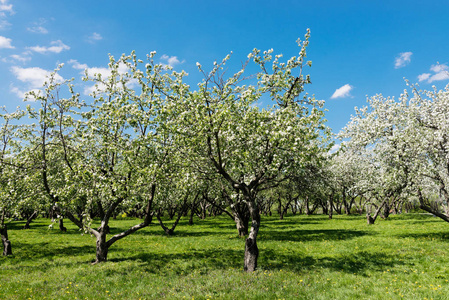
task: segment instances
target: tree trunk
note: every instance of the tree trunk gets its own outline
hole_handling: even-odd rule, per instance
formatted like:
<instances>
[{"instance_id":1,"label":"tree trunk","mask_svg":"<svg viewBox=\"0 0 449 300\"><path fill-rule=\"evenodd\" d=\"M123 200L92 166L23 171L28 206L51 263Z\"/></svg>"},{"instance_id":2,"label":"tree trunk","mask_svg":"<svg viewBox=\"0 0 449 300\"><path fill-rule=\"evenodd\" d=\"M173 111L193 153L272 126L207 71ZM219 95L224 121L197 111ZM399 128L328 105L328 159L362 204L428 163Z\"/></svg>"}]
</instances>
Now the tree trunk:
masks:
<instances>
[{"instance_id":1,"label":"tree trunk","mask_svg":"<svg viewBox=\"0 0 449 300\"><path fill-rule=\"evenodd\" d=\"M333 215L333 194L331 194L330 196L329 194L328 207L329 207L328 210L328 218L331 219L332 219Z\"/></svg>"},{"instance_id":2,"label":"tree trunk","mask_svg":"<svg viewBox=\"0 0 449 300\"><path fill-rule=\"evenodd\" d=\"M367 215L366 213L367 219L368 226L369 225L373 225L378 216L381 211L382 207L383 208L387 201L385 199L378 208L377 206L377 208L375 213L372 217L370 214L370 209L367 209Z\"/></svg>"},{"instance_id":3,"label":"tree trunk","mask_svg":"<svg viewBox=\"0 0 449 300\"><path fill-rule=\"evenodd\" d=\"M327 215L329 210L328 206L328 202L327 200L323 200L321 197L318 202L322 209L322 214Z\"/></svg>"},{"instance_id":4,"label":"tree trunk","mask_svg":"<svg viewBox=\"0 0 449 300\"><path fill-rule=\"evenodd\" d=\"M309 198L307 195L305 198L305 211L306 215L310 215L311 214L309 206Z\"/></svg>"},{"instance_id":5,"label":"tree trunk","mask_svg":"<svg viewBox=\"0 0 449 300\"><path fill-rule=\"evenodd\" d=\"M193 220L194 216L194 210L195 210L193 206L194 205L192 205L190 213L189 222L189 223L187 224L192 225L194 224Z\"/></svg>"},{"instance_id":6,"label":"tree trunk","mask_svg":"<svg viewBox=\"0 0 449 300\"><path fill-rule=\"evenodd\" d=\"M346 216L347 215L351 214L350 213L350 208L346 199L346 188L343 188L342 195L342 201L344 208Z\"/></svg>"},{"instance_id":7,"label":"tree trunk","mask_svg":"<svg viewBox=\"0 0 449 300\"><path fill-rule=\"evenodd\" d=\"M11 243L8 238L7 227L6 225L1 225L0 228L0 233L3 245L3 250L4 248L3 255L4 256L12 255L12 247Z\"/></svg>"},{"instance_id":8,"label":"tree trunk","mask_svg":"<svg viewBox=\"0 0 449 300\"><path fill-rule=\"evenodd\" d=\"M96 243L96 259L94 263L94 264L98 263L105 262L107 261L108 249L109 247L106 241L106 233L102 231L100 231L96 238L97 238Z\"/></svg>"},{"instance_id":9,"label":"tree trunk","mask_svg":"<svg viewBox=\"0 0 449 300\"><path fill-rule=\"evenodd\" d=\"M244 267L244 271L249 272L254 272L257 267L257 261L259 254L259 250L257 246L257 236L260 226L260 212L258 207L256 201L249 201L248 205L252 222L251 223L251 229L248 237L246 240L245 244Z\"/></svg>"},{"instance_id":10,"label":"tree trunk","mask_svg":"<svg viewBox=\"0 0 449 300\"><path fill-rule=\"evenodd\" d=\"M389 217L390 213L390 206L388 201L387 200L384 206L382 218L385 219L387 219Z\"/></svg>"},{"instance_id":11,"label":"tree trunk","mask_svg":"<svg viewBox=\"0 0 449 300\"><path fill-rule=\"evenodd\" d=\"M59 219L59 228L61 232L67 232L67 228L65 226L64 228L63 219L62 217L60 218Z\"/></svg>"},{"instance_id":12,"label":"tree trunk","mask_svg":"<svg viewBox=\"0 0 449 300\"><path fill-rule=\"evenodd\" d=\"M29 229L30 227L30 223L31 223L33 219L37 217L38 212L36 209L32 214L27 220L26 224L24 225L23 229Z\"/></svg>"},{"instance_id":13,"label":"tree trunk","mask_svg":"<svg viewBox=\"0 0 449 300\"><path fill-rule=\"evenodd\" d=\"M238 231L239 237L244 237L248 235L248 218L242 217L244 218L239 217L237 213L234 213L234 218L236 225L236 227Z\"/></svg>"},{"instance_id":14,"label":"tree trunk","mask_svg":"<svg viewBox=\"0 0 449 300\"><path fill-rule=\"evenodd\" d=\"M161 214L159 213L157 214L157 218L159 222L161 227L168 236L172 236L176 227L179 222L181 218L184 213L185 207L185 203L179 212L178 211L178 216L171 228L166 227L163 223L162 219L161 218Z\"/></svg>"}]
</instances>

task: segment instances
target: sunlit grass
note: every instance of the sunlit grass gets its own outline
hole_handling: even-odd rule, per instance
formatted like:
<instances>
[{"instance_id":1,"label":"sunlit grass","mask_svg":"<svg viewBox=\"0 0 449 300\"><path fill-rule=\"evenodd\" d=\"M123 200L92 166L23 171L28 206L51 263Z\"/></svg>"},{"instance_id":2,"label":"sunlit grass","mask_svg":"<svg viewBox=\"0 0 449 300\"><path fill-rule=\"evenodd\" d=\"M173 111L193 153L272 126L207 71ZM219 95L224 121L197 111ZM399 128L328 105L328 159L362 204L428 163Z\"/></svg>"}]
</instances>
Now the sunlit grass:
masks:
<instances>
[{"instance_id":1,"label":"sunlit grass","mask_svg":"<svg viewBox=\"0 0 449 300\"><path fill-rule=\"evenodd\" d=\"M449 237L449 224L431 216L419 214L393 216L388 220L378 220L374 226L368 226L363 216L334 216L334 220L328 220L326 216L297 216L279 220L274 217L263 217L258 244L260 249L259 270L252 274L242 273L244 240L238 237L234 224L230 219L224 217L195 220L195 225L189 227L186 221L181 221L172 237L166 237L157 223L114 244L110 250L107 263L95 265L89 263L94 260L95 240L88 235L83 235L73 226L66 221L67 233L60 233L58 229L48 230L49 220L41 219L33 222L30 230L21 230L22 222L10 224L9 236L13 246L13 257L0 257L0 299L240 299L425 299L447 299L449 294L449 259L448 255ZM135 224L136 220L113 220L111 227L113 233Z\"/></svg>"}]
</instances>

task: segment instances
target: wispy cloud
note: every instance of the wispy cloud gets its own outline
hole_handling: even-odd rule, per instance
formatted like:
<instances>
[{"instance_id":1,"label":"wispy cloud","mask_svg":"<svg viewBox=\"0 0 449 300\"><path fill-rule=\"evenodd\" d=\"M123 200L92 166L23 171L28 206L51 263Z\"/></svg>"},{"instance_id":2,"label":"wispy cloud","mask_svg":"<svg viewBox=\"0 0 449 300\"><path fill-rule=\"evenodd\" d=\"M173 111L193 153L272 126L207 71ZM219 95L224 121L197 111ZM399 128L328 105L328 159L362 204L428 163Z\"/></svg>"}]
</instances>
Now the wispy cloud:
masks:
<instances>
[{"instance_id":1,"label":"wispy cloud","mask_svg":"<svg viewBox=\"0 0 449 300\"><path fill-rule=\"evenodd\" d=\"M46 34L48 33L48 31L45 27L41 26L35 26L27 28L27 30L33 33Z\"/></svg>"},{"instance_id":2,"label":"wispy cloud","mask_svg":"<svg viewBox=\"0 0 449 300\"><path fill-rule=\"evenodd\" d=\"M29 50L43 54L52 53L59 53L65 50L69 50L70 48L69 46L64 44L61 40L56 40L58 41L52 41L50 44L52 45L47 47L41 46L28 47Z\"/></svg>"},{"instance_id":3,"label":"wispy cloud","mask_svg":"<svg viewBox=\"0 0 449 300\"><path fill-rule=\"evenodd\" d=\"M79 63L77 60L72 59L67 62L75 69L81 71L80 74L84 76L87 70L87 74L91 79L96 75L100 74L103 79L105 79L111 76L111 69L104 67L90 67L86 64ZM104 85L100 83L96 85L88 86L84 88L84 95L88 95L94 92L101 91L105 89ZM129 68L125 64L121 64L117 70L119 74L123 74L127 72ZM137 83L137 80L132 80L127 83L128 88Z\"/></svg>"},{"instance_id":4,"label":"wispy cloud","mask_svg":"<svg viewBox=\"0 0 449 300\"><path fill-rule=\"evenodd\" d=\"M410 63L411 61L411 57L413 53L411 52L402 52L404 53L400 53L398 57L396 57L395 62L395 67L396 69L404 67Z\"/></svg>"},{"instance_id":5,"label":"wispy cloud","mask_svg":"<svg viewBox=\"0 0 449 300\"><path fill-rule=\"evenodd\" d=\"M350 92L353 88L354 87L348 84L345 84L345 85L335 90L335 91L331 97L331 99L342 98L347 97L351 97Z\"/></svg>"},{"instance_id":6,"label":"wispy cloud","mask_svg":"<svg viewBox=\"0 0 449 300\"><path fill-rule=\"evenodd\" d=\"M52 71L46 70L38 67L24 68L13 66L10 70L19 81L25 83L25 86L21 89L17 87L13 86L10 87L10 91L14 93L21 98L24 98L26 92L38 89L42 87L44 83L50 75ZM56 82L61 82L64 80L63 77L56 73L55 78Z\"/></svg>"},{"instance_id":7,"label":"wispy cloud","mask_svg":"<svg viewBox=\"0 0 449 300\"><path fill-rule=\"evenodd\" d=\"M449 68L447 64L441 64L437 63L437 64L431 66L430 69L433 73L423 73L419 75L418 74L418 78L419 82L426 81L429 83L431 83L435 81L448 80L449 78Z\"/></svg>"},{"instance_id":8,"label":"wispy cloud","mask_svg":"<svg viewBox=\"0 0 449 300\"><path fill-rule=\"evenodd\" d=\"M26 51L21 54L14 54L7 57L2 58L2 60L3 62L14 63L16 62L25 63L31 60L30 53L31 52Z\"/></svg>"},{"instance_id":9,"label":"wispy cloud","mask_svg":"<svg viewBox=\"0 0 449 300\"><path fill-rule=\"evenodd\" d=\"M88 37L88 41L91 43L94 43L103 39L103 37L98 33L94 32L93 34Z\"/></svg>"},{"instance_id":10,"label":"wispy cloud","mask_svg":"<svg viewBox=\"0 0 449 300\"><path fill-rule=\"evenodd\" d=\"M80 74L85 75L85 71L86 69L89 77L94 77L95 74L101 74L102 78L106 78L110 76L112 71L108 68L104 67L90 67L86 64L82 64L77 61L77 60L72 59L67 62L71 64L74 69L81 70ZM118 69L118 74L122 74L128 71L127 65L121 64Z\"/></svg>"},{"instance_id":11,"label":"wispy cloud","mask_svg":"<svg viewBox=\"0 0 449 300\"><path fill-rule=\"evenodd\" d=\"M80 70L84 70L88 68L87 64L82 64L77 61L77 60L72 59L68 61L69 65L70 63L74 69Z\"/></svg>"},{"instance_id":12,"label":"wispy cloud","mask_svg":"<svg viewBox=\"0 0 449 300\"><path fill-rule=\"evenodd\" d=\"M163 54L160 59L163 61L166 61L168 66L174 67L176 65L181 64L185 62L185 60L180 61L177 56L169 56L165 54Z\"/></svg>"},{"instance_id":13,"label":"wispy cloud","mask_svg":"<svg viewBox=\"0 0 449 300\"><path fill-rule=\"evenodd\" d=\"M48 31L44 26L47 22L44 18L40 18L38 22L34 22L32 26L27 28L28 31L34 33L43 34L47 34L48 32Z\"/></svg>"},{"instance_id":14,"label":"wispy cloud","mask_svg":"<svg viewBox=\"0 0 449 300\"><path fill-rule=\"evenodd\" d=\"M9 15L13 15L14 13L12 4L10 4L9 5L8 0L0 0L0 30L4 30L8 29L11 25L6 19L7 17L6 13L9 13Z\"/></svg>"},{"instance_id":15,"label":"wispy cloud","mask_svg":"<svg viewBox=\"0 0 449 300\"><path fill-rule=\"evenodd\" d=\"M429 79L432 74L428 73L425 73L418 75L418 79L420 83L421 82Z\"/></svg>"},{"instance_id":16,"label":"wispy cloud","mask_svg":"<svg viewBox=\"0 0 449 300\"><path fill-rule=\"evenodd\" d=\"M9 12L10 14L14 14L13 7L13 5L8 3L10 1L8 0L0 0L0 12Z\"/></svg>"},{"instance_id":17,"label":"wispy cloud","mask_svg":"<svg viewBox=\"0 0 449 300\"><path fill-rule=\"evenodd\" d=\"M11 25L12 24L7 21L3 19L1 19L1 13L0 15L0 30L5 30L11 26Z\"/></svg>"}]
</instances>

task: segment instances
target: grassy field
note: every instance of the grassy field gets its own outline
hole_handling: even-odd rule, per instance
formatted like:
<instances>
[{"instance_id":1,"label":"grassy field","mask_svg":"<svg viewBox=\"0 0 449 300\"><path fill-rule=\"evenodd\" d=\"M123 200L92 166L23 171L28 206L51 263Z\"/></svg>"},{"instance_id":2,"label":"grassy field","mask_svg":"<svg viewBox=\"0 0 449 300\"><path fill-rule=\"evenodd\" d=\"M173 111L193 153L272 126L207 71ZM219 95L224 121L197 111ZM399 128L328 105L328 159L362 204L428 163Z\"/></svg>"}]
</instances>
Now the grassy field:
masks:
<instances>
[{"instance_id":1,"label":"grassy field","mask_svg":"<svg viewBox=\"0 0 449 300\"><path fill-rule=\"evenodd\" d=\"M326 216L297 216L279 220L274 217L263 217L258 243L260 249L259 270L249 275L242 271L244 240L237 237L234 222L224 217L197 220L194 226L188 226L186 221L181 221L172 237L165 236L159 226L155 224L114 244L110 250L107 263L91 265L95 252L95 239L87 235L83 235L67 221L68 232L62 234L58 229L48 230L49 220L41 219L33 222L30 230L20 230L23 222L10 223L9 236L13 246L13 257L0 257L0 299L362 299L449 299L449 225L437 218L423 214L393 215L390 220L378 220L374 226L367 226L363 216L335 216L333 220L328 220ZM112 234L137 222L130 219L113 221L111 225Z\"/></svg>"}]
</instances>

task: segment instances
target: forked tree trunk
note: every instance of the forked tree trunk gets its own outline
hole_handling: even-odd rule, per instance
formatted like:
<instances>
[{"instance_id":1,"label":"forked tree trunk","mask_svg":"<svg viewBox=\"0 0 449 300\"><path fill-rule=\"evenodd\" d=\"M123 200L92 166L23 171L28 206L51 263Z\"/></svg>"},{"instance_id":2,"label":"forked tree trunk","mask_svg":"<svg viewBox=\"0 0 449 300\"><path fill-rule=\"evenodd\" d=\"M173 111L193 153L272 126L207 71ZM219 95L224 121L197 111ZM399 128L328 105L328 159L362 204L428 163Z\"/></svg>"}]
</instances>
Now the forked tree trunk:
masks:
<instances>
[{"instance_id":1,"label":"forked tree trunk","mask_svg":"<svg viewBox=\"0 0 449 300\"><path fill-rule=\"evenodd\" d=\"M164 231L166 235L171 236L172 236L177 225L182 215L180 213L177 218L173 224L171 228L169 228L163 224L163 222L160 216L158 215L157 214L157 218L161 227Z\"/></svg>"},{"instance_id":2,"label":"forked tree trunk","mask_svg":"<svg viewBox=\"0 0 449 300\"><path fill-rule=\"evenodd\" d=\"M6 225L0 225L0 231L3 247L3 256L13 255L12 254L12 247L11 243L8 238L7 227Z\"/></svg>"},{"instance_id":3,"label":"forked tree trunk","mask_svg":"<svg viewBox=\"0 0 449 300\"><path fill-rule=\"evenodd\" d=\"M248 203L248 207L250 212L251 220L251 229L248 237L246 240L245 244L244 267L244 271L249 272L254 272L257 267L257 262L259 254L259 250L257 246L257 237L260 226L260 213L259 209L255 200Z\"/></svg>"},{"instance_id":4,"label":"forked tree trunk","mask_svg":"<svg viewBox=\"0 0 449 300\"><path fill-rule=\"evenodd\" d=\"M368 225L372 225L376 222L375 221L377 218L386 202L385 199L378 208L377 206L377 208L375 213L372 217L370 214L370 209L367 209L367 215L366 213L367 219L367 223Z\"/></svg>"},{"instance_id":5,"label":"forked tree trunk","mask_svg":"<svg viewBox=\"0 0 449 300\"><path fill-rule=\"evenodd\" d=\"M26 224L24 225L23 229L29 229L30 227L30 223L31 223L33 219L37 217L38 212L36 209L32 214L27 220Z\"/></svg>"},{"instance_id":6,"label":"forked tree trunk","mask_svg":"<svg viewBox=\"0 0 449 300\"><path fill-rule=\"evenodd\" d=\"M178 224L187 207L186 200L187 202L187 196L182 206L178 212L178 214L177 218L173 224L171 228L169 228L163 224L163 222L161 218L162 213L161 215L162 210L160 209L158 215L157 213L157 218L159 222L161 227L168 236L172 236L176 227Z\"/></svg>"}]
</instances>

